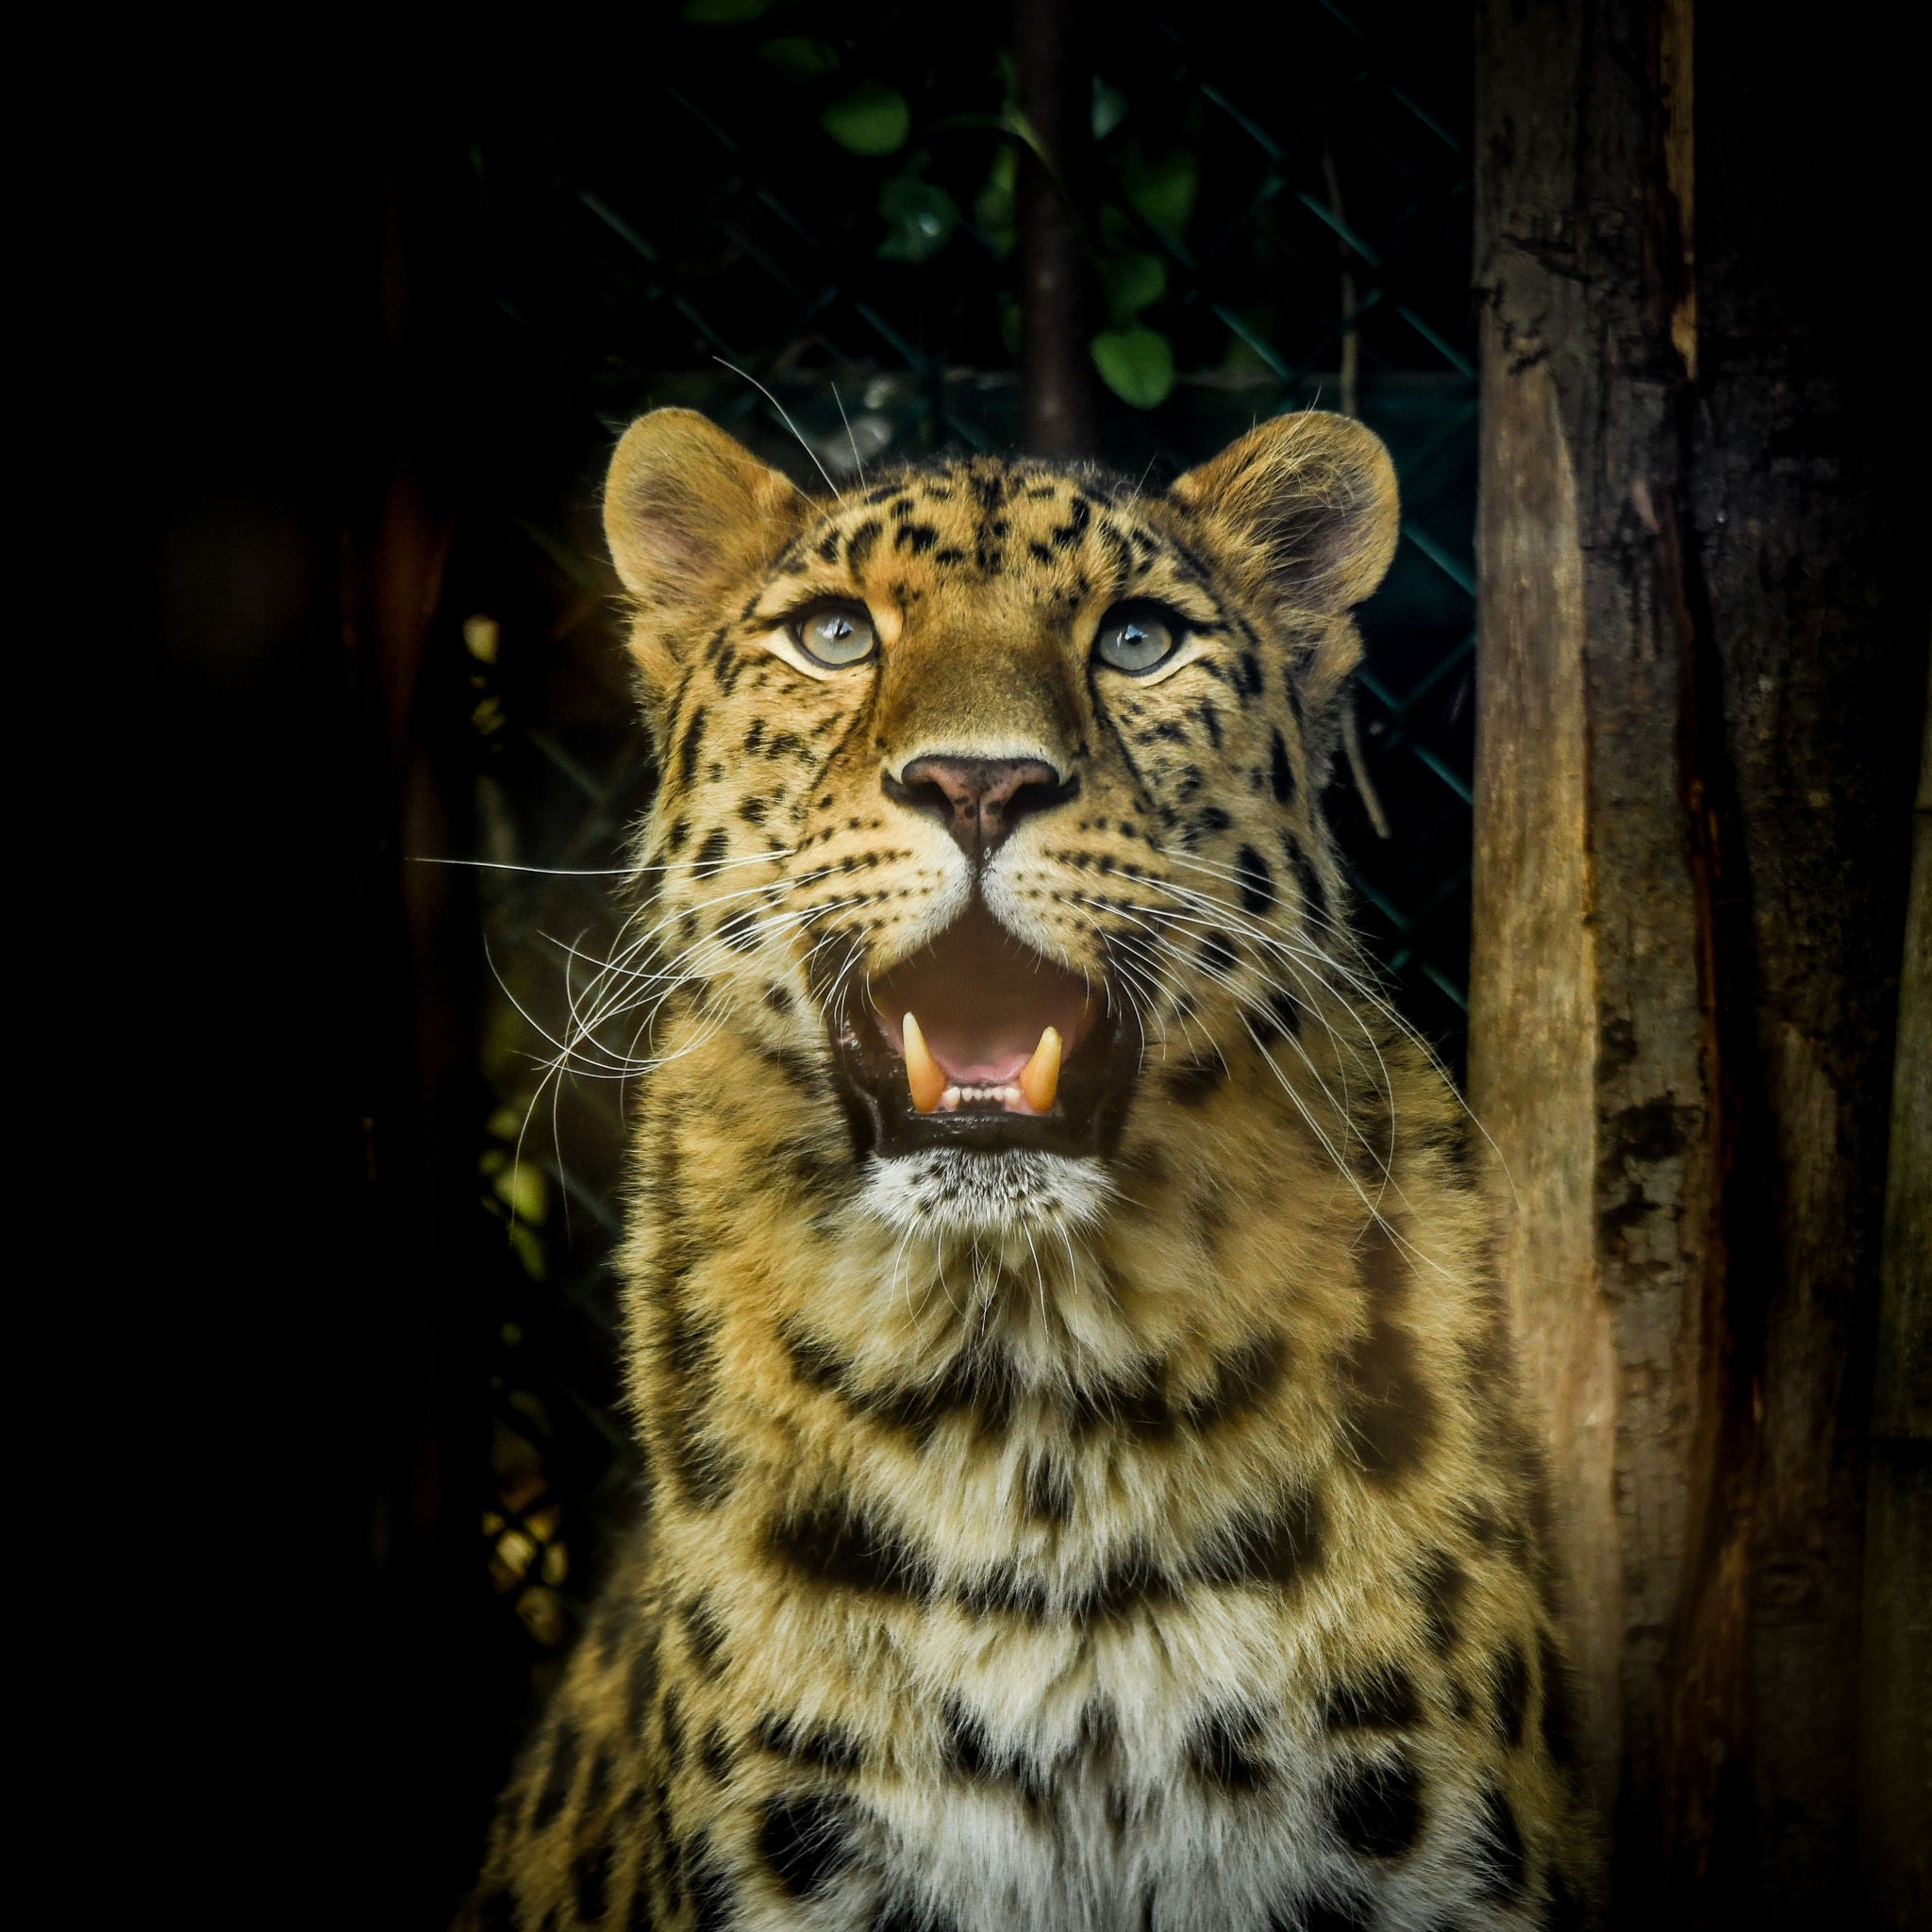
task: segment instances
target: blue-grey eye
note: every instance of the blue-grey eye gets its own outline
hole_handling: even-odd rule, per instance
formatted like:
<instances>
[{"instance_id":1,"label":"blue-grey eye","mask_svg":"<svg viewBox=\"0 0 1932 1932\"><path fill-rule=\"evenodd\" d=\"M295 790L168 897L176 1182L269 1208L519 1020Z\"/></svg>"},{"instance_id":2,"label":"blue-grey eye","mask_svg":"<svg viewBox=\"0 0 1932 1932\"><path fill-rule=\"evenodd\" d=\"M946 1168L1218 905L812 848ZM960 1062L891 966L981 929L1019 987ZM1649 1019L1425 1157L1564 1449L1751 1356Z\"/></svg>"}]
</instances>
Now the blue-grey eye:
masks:
<instances>
[{"instance_id":1,"label":"blue-grey eye","mask_svg":"<svg viewBox=\"0 0 1932 1932\"><path fill-rule=\"evenodd\" d=\"M841 603L819 608L794 620L791 627L795 641L803 652L816 662L834 669L854 664L872 655L877 641L870 616L860 605Z\"/></svg>"},{"instance_id":2,"label":"blue-grey eye","mask_svg":"<svg viewBox=\"0 0 1932 1932\"><path fill-rule=\"evenodd\" d=\"M1141 675L1156 668L1172 656L1179 641L1179 626L1158 608L1143 604L1128 604L1112 608L1100 624L1093 649L1099 661L1115 670Z\"/></svg>"}]
</instances>

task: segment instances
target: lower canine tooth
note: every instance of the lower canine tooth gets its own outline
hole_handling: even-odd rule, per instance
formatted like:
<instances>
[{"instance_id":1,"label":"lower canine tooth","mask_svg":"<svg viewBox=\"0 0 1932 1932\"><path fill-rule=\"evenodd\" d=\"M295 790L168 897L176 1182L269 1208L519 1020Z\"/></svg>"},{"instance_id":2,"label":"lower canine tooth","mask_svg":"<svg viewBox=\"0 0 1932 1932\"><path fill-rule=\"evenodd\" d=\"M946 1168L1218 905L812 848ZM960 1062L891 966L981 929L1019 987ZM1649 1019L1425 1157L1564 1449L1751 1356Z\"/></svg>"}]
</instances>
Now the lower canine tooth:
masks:
<instances>
[{"instance_id":1,"label":"lower canine tooth","mask_svg":"<svg viewBox=\"0 0 1932 1932\"><path fill-rule=\"evenodd\" d=\"M946 1077L932 1057L913 1014L908 1011L903 1018L903 1038L905 1060L911 1098L916 1110L924 1114L934 1110L947 1088Z\"/></svg>"},{"instance_id":2,"label":"lower canine tooth","mask_svg":"<svg viewBox=\"0 0 1932 1932\"><path fill-rule=\"evenodd\" d=\"M1035 1112L1044 1113L1050 1110L1056 1097L1060 1071L1062 1040L1055 1027L1044 1028L1033 1054L1019 1075L1019 1088Z\"/></svg>"}]
</instances>

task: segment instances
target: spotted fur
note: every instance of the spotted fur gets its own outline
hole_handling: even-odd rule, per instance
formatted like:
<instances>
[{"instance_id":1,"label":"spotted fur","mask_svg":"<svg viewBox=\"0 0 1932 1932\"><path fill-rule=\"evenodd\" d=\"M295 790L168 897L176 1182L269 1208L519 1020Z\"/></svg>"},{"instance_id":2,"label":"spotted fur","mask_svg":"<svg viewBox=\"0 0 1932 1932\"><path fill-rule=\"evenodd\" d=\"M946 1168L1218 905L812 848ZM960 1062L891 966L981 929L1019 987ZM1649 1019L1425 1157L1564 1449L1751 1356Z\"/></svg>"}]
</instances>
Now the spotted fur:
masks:
<instances>
[{"instance_id":1,"label":"spotted fur","mask_svg":"<svg viewBox=\"0 0 1932 1932\"><path fill-rule=\"evenodd\" d=\"M649 1509L500 1808L473 1925L1178 1932L1568 1925L1585 1919L1593 1859L1574 1784L1536 1457L1512 1390L1485 1191L1451 1087L1381 1007L1345 934L1342 876L1319 808L1358 641L1349 611L1383 575L1395 539L1394 483L1379 443L1343 418L1283 418L1158 493L1084 469L974 458L908 469L836 500L809 501L697 418L667 410L635 425L614 460L606 508L664 778L641 842L639 941L606 990L650 1043L636 1084L637 1193L624 1255L630 1396L652 1482ZM979 886L1003 924L1126 1003L1142 1040L1140 1079L1108 1158L859 1154L834 1095L823 1009L838 975L883 970L947 925L972 891L971 866L939 824L891 801L880 779L928 752L1043 758L1080 785L999 848ZM1093 660L1102 613L1126 596L1156 599L1187 620L1189 661L1141 681ZM862 601L879 629L874 658L833 673L799 668L783 619L826 594Z\"/></svg>"}]
</instances>

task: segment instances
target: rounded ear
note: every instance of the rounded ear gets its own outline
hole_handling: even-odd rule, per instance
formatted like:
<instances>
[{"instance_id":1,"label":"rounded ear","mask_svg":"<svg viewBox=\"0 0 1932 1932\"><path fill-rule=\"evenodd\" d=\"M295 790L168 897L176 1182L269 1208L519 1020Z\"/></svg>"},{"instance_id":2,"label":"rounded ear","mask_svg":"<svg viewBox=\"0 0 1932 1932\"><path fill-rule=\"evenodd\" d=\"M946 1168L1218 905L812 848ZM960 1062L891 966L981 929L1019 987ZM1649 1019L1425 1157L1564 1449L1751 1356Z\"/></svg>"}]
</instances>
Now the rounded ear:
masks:
<instances>
[{"instance_id":1,"label":"rounded ear","mask_svg":"<svg viewBox=\"0 0 1932 1932\"><path fill-rule=\"evenodd\" d=\"M1341 613L1368 598L1387 573L1399 537L1398 489L1392 465L1381 440L1351 417L1307 410L1263 423L1170 486L1169 496L1211 532L1216 548L1250 591L1268 602L1329 613Z\"/></svg>"},{"instance_id":2,"label":"rounded ear","mask_svg":"<svg viewBox=\"0 0 1932 1932\"><path fill-rule=\"evenodd\" d=\"M607 477L603 507L606 536L617 572L636 606L631 649L653 684L685 654L694 634L714 628L736 604L730 594L742 577L774 557L799 527L808 507L806 498L786 476L763 463L707 418L691 410L666 408L641 417L627 428L613 456Z\"/></svg>"}]
</instances>

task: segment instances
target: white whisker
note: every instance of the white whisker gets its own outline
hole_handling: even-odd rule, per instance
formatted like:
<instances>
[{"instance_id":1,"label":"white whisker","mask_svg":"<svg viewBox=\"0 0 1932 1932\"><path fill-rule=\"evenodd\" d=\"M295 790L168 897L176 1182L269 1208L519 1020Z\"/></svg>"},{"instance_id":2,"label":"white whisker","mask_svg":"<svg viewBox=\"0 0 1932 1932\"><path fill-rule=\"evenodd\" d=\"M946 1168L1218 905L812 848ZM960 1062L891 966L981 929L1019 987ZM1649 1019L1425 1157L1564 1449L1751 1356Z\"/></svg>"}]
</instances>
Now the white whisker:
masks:
<instances>
[{"instance_id":1,"label":"white whisker","mask_svg":"<svg viewBox=\"0 0 1932 1932\"><path fill-rule=\"evenodd\" d=\"M800 445L817 467L827 487L842 508L844 498L810 444L797 428L789 414L768 388L746 372L720 356L712 358L758 390L773 407Z\"/></svg>"}]
</instances>

